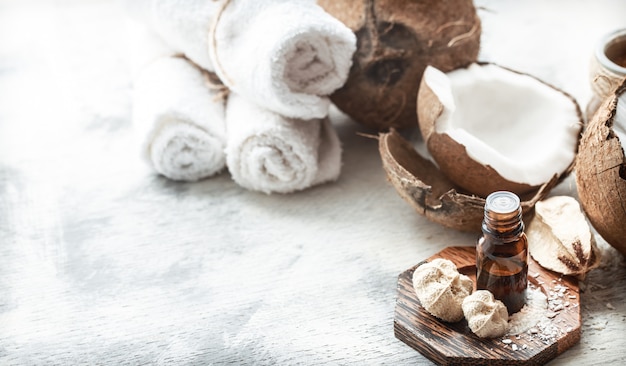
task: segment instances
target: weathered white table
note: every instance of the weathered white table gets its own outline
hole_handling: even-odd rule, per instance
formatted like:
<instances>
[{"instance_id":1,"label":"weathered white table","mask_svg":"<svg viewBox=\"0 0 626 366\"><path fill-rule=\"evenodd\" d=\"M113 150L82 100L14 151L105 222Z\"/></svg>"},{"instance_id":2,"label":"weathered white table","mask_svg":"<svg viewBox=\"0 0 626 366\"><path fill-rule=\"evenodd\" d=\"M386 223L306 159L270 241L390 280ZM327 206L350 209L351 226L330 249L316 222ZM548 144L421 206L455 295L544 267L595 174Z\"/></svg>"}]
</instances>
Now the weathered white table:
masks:
<instances>
[{"instance_id":1,"label":"weathered white table","mask_svg":"<svg viewBox=\"0 0 626 366\"><path fill-rule=\"evenodd\" d=\"M115 1L0 1L0 365L61 364L431 364L426 358L394 338L392 325L397 274L449 245L473 245L474 236L447 230L415 214L386 181L374 141L357 135L365 129L337 114L334 118L345 148L343 174L338 182L290 195L265 195L240 189L226 174L194 184L175 183L151 174L139 161L131 134L129 84L124 25ZM478 1L483 22L482 58L535 75L575 95L583 109L591 93L587 81L587 65L594 42L607 31L626 26L626 3L620 0L584 1ZM551 363L557 365L623 364L626 359L626 266L622 257L600 240L605 254L604 265L588 277L582 299L583 332L581 342ZM575 195L574 179L569 179L553 193Z\"/></svg>"}]
</instances>

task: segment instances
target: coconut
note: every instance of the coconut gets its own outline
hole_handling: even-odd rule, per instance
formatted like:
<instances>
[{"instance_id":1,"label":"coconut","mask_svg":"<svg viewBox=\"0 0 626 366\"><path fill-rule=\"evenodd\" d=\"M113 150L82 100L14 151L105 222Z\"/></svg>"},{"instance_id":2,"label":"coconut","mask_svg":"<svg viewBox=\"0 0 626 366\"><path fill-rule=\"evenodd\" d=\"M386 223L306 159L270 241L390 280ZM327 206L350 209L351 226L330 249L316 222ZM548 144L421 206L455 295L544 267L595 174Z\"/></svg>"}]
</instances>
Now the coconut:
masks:
<instances>
[{"instance_id":1,"label":"coconut","mask_svg":"<svg viewBox=\"0 0 626 366\"><path fill-rule=\"evenodd\" d=\"M612 95L607 98L589 121L581 140L576 163L576 181L580 201L589 220L600 236L626 256L626 158L624 152L626 148L626 78Z\"/></svg>"},{"instance_id":2,"label":"coconut","mask_svg":"<svg viewBox=\"0 0 626 366\"><path fill-rule=\"evenodd\" d=\"M382 164L388 179L402 198L407 202L420 214L432 221L447 227L466 232L480 232L484 213L485 199L474 195L465 193L453 183L429 160L418 153L411 144L393 129L389 132L379 134L379 150L382 160ZM523 196L521 204L525 219L529 216L535 203L544 198L553 187L560 182L555 176L554 178L529 195Z\"/></svg>"},{"instance_id":3,"label":"coconut","mask_svg":"<svg viewBox=\"0 0 626 366\"><path fill-rule=\"evenodd\" d=\"M581 111L576 101L570 95L529 75L521 73L493 64L473 64L468 67L447 73L430 66L424 72L418 96L418 115L420 128L428 149L442 172L453 182L467 191L482 197L499 190L508 190L522 196L534 191L539 187L554 178L561 179L571 172L577 149L583 123Z\"/></svg>"},{"instance_id":4,"label":"coconut","mask_svg":"<svg viewBox=\"0 0 626 366\"><path fill-rule=\"evenodd\" d=\"M526 230L528 238L528 247L530 255L543 267L567 275L574 275L581 279L592 269L598 266L600 262L600 255L594 237L578 202L573 197L565 196L554 196L536 203L534 216Z\"/></svg>"},{"instance_id":5,"label":"coconut","mask_svg":"<svg viewBox=\"0 0 626 366\"><path fill-rule=\"evenodd\" d=\"M318 0L318 4L354 31L357 37L357 46L349 76L344 86L331 95L331 100L345 113L364 125L381 131L393 127L415 126L417 122L415 112L417 91L422 74L427 65L433 65L444 71L449 71L476 61L479 49L481 26L472 0L431 1L427 0Z\"/></svg>"}]
</instances>

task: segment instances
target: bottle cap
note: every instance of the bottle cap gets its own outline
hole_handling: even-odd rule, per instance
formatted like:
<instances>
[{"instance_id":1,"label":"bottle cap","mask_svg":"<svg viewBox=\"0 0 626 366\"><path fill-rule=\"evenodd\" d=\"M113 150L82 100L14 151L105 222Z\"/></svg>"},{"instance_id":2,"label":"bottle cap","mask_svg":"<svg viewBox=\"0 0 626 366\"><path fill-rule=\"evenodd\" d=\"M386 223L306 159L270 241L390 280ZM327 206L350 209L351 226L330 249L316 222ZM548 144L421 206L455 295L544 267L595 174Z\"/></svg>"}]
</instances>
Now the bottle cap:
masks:
<instances>
[{"instance_id":1,"label":"bottle cap","mask_svg":"<svg viewBox=\"0 0 626 366\"><path fill-rule=\"evenodd\" d=\"M497 191L492 193L486 198L485 211L488 211L496 213L503 214L510 213L518 211L520 205L520 201L519 197L515 194L511 192L507 191Z\"/></svg>"}]
</instances>

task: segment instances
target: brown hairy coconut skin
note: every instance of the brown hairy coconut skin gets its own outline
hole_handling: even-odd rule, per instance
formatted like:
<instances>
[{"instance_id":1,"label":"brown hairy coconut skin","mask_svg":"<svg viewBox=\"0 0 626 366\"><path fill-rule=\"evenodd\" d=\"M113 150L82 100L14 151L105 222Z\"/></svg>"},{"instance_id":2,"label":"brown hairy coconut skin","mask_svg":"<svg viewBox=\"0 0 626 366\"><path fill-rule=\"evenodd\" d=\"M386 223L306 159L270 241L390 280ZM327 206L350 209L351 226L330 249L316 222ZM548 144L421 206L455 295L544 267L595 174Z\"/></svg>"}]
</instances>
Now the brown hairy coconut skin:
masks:
<instances>
[{"instance_id":1,"label":"brown hairy coconut skin","mask_svg":"<svg viewBox=\"0 0 626 366\"><path fill-rule=\"evenodd\" d=\"M626 92L626 78L611 97L606 99L590 120L584 132L581 140L576 162L576 180L579 199L589 220L600 236L624 255L626 255L626 158L620 142L612 129L619 96Z\"/></svg>"},{"instance_id":2,"label":"brown hairy coconut skin","mask_svg":"<svg viewBox=\"0 0 626 366\"><path fill-rule=\"evenodd\" d=\"M511 191L521 196L537 191L540 186L532 186L528 184L515 182L505 179L489 165L484 165L474 160L467 154L465 146L455 141L447 134L436 133L435 126L437 120L443 112L444 108L441 102L429 86L422 79L420 86L417 101L417 111L420 130L430 152L438 164L441 171L451 180L467 191L485 198L494 191L503 190ZM560 92L572 101L576 108L579 121L582 130L583 120L582 113L575 99L570 95L534 77L533 78ZM574 162L573 160L571 166L559 175L555 175L553 179L561 180L567 177L573 169ZM532 76L494 64L491 64L521 75ZM486 66L489 63L478 63Z\"/></svg>"},{"instance_id":3,"label":"brown hairy coconut skin","mask_svg":"<svg viewBox=\"0 0 626 366\"><path fill-rule=\"evenodd\" d=\"M402 198L406 201L420 214L432 221L447 227L466 232L480 232L484 213L485 199L474 195L462 193L434 164L417 153L411 144L407 141L394 129L387 133L381 133L379 137L379 149L383 167L386 172L388 179ZM535 203L547 196L548 192L561 181L556 177L529 195L522 197L522 209L525 216L524 220L529 220Z\"/></svg>"},{"instance_id":4,"label":"brown hairy coconut skin","mask_svg":"<svg viewBox=\"0 0 626 366\"><path fill-rule=\"evenodd\" d=\"M357 37L357 46L349 76L344 86L331 95L331 100L344 112L361 124L380 131L393 127L398 128L415 126L417 119L415 113L417 92L423 72L428 64L446 72L476 61L479 49L481 29L480 21L472 0L449 0L443 1L419 0L318 0L319 5L354 31Z\"/></svg>"}]
</instances>

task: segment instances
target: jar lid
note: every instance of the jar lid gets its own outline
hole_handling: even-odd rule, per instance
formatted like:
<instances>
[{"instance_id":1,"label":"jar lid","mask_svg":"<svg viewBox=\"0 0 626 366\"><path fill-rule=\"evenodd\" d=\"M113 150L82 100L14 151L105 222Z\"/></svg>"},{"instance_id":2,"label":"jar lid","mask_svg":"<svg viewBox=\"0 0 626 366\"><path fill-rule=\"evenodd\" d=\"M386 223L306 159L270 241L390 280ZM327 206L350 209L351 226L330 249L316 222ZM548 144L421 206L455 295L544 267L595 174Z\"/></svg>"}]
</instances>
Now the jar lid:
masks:
<instances>
[{"instance_id":1,"label":"jar lid","mask_svg":"<svg viewBox=\"0 0 626 366\"><path fill-rule=\"evenodd\" d=\"M507 191L497 191L492 193L486 198L485 211L488 211L496 213L503 214L515 212L519 210L520 204L520 200L518 196L514 193Z\"/></svg>"}]
</instances>

